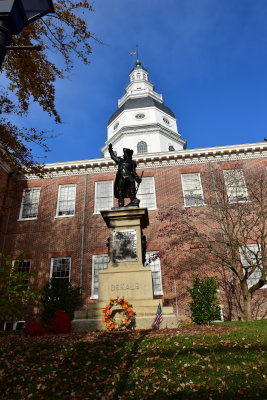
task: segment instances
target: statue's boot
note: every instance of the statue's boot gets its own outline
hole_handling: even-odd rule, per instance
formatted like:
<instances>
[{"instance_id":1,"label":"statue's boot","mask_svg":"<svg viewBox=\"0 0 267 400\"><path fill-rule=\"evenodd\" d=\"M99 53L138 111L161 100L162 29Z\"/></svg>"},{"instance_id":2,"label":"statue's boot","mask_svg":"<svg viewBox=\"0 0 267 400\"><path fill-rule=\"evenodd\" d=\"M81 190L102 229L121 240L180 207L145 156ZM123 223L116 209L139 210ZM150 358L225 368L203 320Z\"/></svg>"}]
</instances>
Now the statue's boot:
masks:
<instances>
[{"instance_id":1,"label":"statue's boot","mask_svg":"<svg viewBox=\"0 0 267 400\"><path fill-rule=\"evenodd\" d=\"M140 200L135 197L130 199L132 200L131 201L127 206L135 206L139 207Z\"/></svg>"}]
</instances>

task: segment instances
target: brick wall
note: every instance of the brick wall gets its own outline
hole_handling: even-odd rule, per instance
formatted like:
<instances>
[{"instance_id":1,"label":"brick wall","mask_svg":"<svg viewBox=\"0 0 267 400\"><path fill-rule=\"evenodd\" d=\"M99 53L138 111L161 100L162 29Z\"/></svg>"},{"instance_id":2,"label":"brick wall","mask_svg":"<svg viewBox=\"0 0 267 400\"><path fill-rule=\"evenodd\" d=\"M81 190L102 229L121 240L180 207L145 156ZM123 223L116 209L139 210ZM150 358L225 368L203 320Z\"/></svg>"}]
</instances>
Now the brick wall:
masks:
<instances>
[{"instance_id":1,"label":"brick wall","mask_svg":"<svg viewBox=\"0 0 267 400\"><path fill-rule=\"evenodd\" d=\"M8 198L8 189L10 185L11 180L12 180L11 176L12 176L11 172L7 166L1 163L1 160L0 163L0 251L2 250L2 246L4 242L4 238L5 226L6 215L8 214L8 210L10 206L10 202Z\"/></svg>"},{"instance_id":2,"label":"brick wall","mask_svg":"<svg viewBox=\"0 0 267 400\"><path fill-rule=\"evenodd\" d=\"M78 175L13 182L9 189L8 198L9 211L5 213L2 222L2 233L5 237L5 241L1 238L1 246L4 252L16 256L25 251L33 261L32 267L37 273L37 281L41 288L49 278L52 257L70 256L72 260L71 275L72 282L78 285L82 278L82 287L85 301L90 301L92 272L92 255L107 253L107 244L108 231L100 214L94 214L95 188L95 182L103 180L114 180L115 173L94 173L86 175ZM144 232L147 238L148 246L148 251L156 250L164 252L168 238L159 237L160 229L164 228L164 222L158 221L158 213L174 205L184 209L184 203L181 179L181 174L198 172L208 177L210 165L206 163L187 166L173 166L145 169L144 176L154 176L155 182L157 209L149 211L150 226ZM189 315L187 287L191 285L193 275L190 269L185 268L179 260L179 252L173 252L168 259L161 261L164 295L165 304L171 304L176 308L181 319L187 319ZM41 187L38 219L18 221L23 189L29 187ZM64 184L76 184L76 202L75 215L67 217L56 217L56 210L58 194L58 186ZM225 311L226 316L238 317L239 313L236 301L234 306L229 305L229 292L235 287L236 283L230 273L226 272L223 280L229 284L221 285L220 295ZM217 162L216 167L222 169L243 168L246 177L246 171L266 167L267 159L261 158L242 161ZM263 299L266 294L266 290L260 290L256 297L255 306L259 316L265 314L266 308ZM215 274L208 265L196 265L196 272L203 276ZM208 181L203 178L204 197L209 190ZM224 271L215 271L221 282ZM3 176L1 184L5 185L6 180ZM118 203L116 199L114 205Z\"/></svg>"}]
</instances>

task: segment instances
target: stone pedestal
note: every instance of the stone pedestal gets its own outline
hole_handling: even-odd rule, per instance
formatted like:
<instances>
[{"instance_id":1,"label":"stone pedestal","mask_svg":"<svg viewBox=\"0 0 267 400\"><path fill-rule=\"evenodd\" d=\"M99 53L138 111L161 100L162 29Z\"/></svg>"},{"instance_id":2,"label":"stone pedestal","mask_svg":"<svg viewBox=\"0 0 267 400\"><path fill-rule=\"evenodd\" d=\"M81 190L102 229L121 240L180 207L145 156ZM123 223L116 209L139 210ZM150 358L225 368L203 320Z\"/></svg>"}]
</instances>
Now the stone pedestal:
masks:
<instances>
[{"instance_id":1,"label":"stone pedestal","mask_svg":"<svg viewBox=\"0 0 267 400\"><path fill-rule=\"evenodd\" d=\"M147 208L129 207L124 207L102 212L101 213L109 229L109 264L107 269L99 272L99 299L98 303L88 303L86 309L75 312L75 319L72 323L73 331L80 331L101 330L105 329L105 325L101 320L103 315L101 311L109 301L110 298L123 297L131 303L136 314L136 329L149 329L153 327L153 323L159 302L163 302L157 299L153 299L152 273L149 267L144 267L143 263L145 251L145 238L142 231L149 225ZM163 323L161 327L165 327L172 328L177 327L177 320L173 313L172 307L163 307Z\"/></svg>"},{"instance_id":2,"label":"stone pedestal","mask_svg":"<svg viewBox=\"0 0 267 400\"><path fill-rule=\"evenodd\" d=\"M121 208L109 211L104 211L101 213L109 229L109 265L107 270L100 271L99 276L99 301L109 301L109 297L124 297L130 301L134 299L153 299L153 290L151 270L143 266L143 253L145 250L142 246L142 237L144 242L143 229L147 227L149 223L148 218L148 213L146 208L130 207L132 208Z\"/></svg>"}]
</instances>

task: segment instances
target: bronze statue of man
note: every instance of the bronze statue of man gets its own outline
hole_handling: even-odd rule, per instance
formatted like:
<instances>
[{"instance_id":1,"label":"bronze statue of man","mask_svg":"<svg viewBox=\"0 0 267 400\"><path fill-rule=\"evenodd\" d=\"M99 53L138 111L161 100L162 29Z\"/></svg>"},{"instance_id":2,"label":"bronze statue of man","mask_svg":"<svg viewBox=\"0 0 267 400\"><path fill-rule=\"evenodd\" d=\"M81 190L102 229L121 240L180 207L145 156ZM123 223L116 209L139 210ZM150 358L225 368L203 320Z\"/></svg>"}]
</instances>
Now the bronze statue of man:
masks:
<instances>
[{"instance_id":1,"label":"bronze statue of man","mask_svg":"<svg viewBox=\"0 0 267 400\"><path fill-rule=\"evenodd\" d=\"M118 199L119 207L124 207L124 198L130 198L131 202L126 206L139 206L140 200L136 196L136 187L135 183L136 181L139 185L143 179L137 175L136 170L137 165L136 161L132 160L133 150L126 148L123 149L123 158L116 155L113 150L112 144L109 144L109 152L111 157L118 165L118 170L116 176L114 188L114 196Z\"/></svg>"}]
</instances>

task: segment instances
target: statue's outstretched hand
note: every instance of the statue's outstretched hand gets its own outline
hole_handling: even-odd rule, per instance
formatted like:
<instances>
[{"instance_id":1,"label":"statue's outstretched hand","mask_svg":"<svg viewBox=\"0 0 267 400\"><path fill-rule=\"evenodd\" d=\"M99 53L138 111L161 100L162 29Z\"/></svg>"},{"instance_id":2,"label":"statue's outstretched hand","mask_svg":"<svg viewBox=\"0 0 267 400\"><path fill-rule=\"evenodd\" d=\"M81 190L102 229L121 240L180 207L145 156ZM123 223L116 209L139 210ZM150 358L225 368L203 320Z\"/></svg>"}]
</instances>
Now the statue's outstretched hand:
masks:
<instances>
[{"instance_id":1,"label":"statue's outstretched hand","mask_svg":"<svg viewBox=\"0 0 267 400\"><path fill-rule=\"evenodd\" d=\"M108 147L110 152L111 150L112 152L113 148L111 142Z\"/></svg>"}]
</instances>

